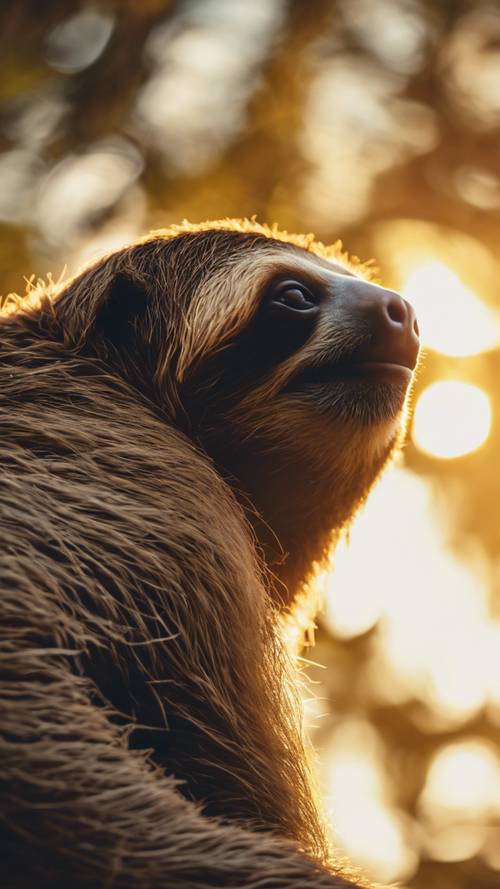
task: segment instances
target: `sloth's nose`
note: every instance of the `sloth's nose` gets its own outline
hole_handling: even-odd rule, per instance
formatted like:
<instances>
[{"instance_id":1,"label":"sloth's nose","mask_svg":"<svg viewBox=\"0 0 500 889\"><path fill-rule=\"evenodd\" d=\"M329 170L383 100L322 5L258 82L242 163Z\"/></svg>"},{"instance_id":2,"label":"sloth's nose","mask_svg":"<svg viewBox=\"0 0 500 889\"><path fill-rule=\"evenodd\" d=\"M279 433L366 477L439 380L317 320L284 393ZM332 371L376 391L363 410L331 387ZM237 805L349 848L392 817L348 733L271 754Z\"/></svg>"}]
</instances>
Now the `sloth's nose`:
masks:
<instances>
[{"instance_id":1,"label":"sloth's nose","mask_svg":"<svg viewBox=\"0 0 500 889\"><path fill-rule=\"evenodd\" d=\"M411 369L415 367L419 350L419 328L412 306L397 293L379 286L358 280L350 285L349 304L361 315L371 334L369 341L356 351L356 360L384 362L403 365Z\"/></svg>"}]
</instances>

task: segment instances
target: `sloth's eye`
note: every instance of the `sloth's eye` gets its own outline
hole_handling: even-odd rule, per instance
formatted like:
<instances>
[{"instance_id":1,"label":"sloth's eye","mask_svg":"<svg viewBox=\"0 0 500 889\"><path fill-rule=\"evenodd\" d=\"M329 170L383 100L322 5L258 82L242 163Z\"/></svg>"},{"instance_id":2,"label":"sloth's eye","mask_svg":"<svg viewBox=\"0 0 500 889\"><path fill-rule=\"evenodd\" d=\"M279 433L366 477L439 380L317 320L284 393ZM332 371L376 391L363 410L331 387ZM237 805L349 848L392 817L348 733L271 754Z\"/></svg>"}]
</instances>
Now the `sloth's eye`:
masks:
<instances>
[{"instance_id":1,"label":"sloth's eye","mask_svg":"<svg viewBox=\"0 0 500 889\"><path fill-rule=\"evenodd\" d=\"M308 289L304 286L295 282L291 282L280 286L273 295L273 302L281 304L293 310L300 311L308 310L317 307L317 301Z\"/></svg>"}]
</instances>

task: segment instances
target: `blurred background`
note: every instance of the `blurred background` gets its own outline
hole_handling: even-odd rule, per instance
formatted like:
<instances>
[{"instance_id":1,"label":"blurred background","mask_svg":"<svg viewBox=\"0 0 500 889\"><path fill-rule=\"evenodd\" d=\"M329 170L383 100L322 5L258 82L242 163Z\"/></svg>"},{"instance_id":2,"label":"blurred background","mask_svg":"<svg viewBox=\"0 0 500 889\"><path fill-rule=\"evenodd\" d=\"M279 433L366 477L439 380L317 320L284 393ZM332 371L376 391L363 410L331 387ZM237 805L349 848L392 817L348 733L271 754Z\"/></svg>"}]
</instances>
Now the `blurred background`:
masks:
<instances>
[{"instance_id":1,"label":"blurred background","mask_svg":"<svg viewBox=\"0 0 500 889\"><path fill-rule=\"evenodd\" d=\"M17 2L0 6L0 291L24 291L24 276L68 273L150 229L178 221L254 214L289 231L313 231L325 243L341 238L348 249L363 258L376 257L382 280L416 305L426 350L417 383L410 440L402 461L388 472L321 581L327 610L318 630L316 648L306 652L311 680L306 702L308 721L319 754L325 805L337 848L381 884L399 881L409 889L480 889L500 886L500 272L500 8L498 2L455 0L126 0Z\"/></svg>"}]
</instances>

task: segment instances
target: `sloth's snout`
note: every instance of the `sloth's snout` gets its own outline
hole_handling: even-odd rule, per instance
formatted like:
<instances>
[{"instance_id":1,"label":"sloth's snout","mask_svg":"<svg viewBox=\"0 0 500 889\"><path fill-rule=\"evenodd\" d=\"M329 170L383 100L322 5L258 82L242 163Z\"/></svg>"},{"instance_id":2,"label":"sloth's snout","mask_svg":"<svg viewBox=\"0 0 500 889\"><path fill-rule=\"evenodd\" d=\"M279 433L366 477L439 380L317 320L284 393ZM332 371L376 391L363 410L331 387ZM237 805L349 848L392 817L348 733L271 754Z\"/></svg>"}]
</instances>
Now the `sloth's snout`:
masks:
<instances>
[{"instance_id":1,"label":"sloth's snout","mask_svg":"<svg viewBox=\"0 0 500 889\"><path fill-rule=\"evenodd\" d=\"M350 286L349 303L363 319L371 334L369 340L358 349L351 358L358 362L376 362L398 364L413 370L416 364L419 350L419 329L413 307L395 292L367 282L358 280Z\"/></svg>"}]
</instances>

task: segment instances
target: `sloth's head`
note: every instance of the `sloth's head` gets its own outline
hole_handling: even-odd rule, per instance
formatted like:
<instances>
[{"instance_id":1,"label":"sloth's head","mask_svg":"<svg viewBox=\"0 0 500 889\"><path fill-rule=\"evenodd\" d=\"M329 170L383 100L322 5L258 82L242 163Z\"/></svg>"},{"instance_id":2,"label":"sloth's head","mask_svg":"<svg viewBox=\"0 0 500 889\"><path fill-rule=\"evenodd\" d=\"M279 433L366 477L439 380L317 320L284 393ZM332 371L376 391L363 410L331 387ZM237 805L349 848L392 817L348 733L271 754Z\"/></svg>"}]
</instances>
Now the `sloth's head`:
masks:
<instances>
[{"instance_id":1,"label":"sloth's head","mask_svg":"<svg viewBox=\"0 0 500 889\"><path fill-rule=\"evenodd\" d=\"M293 237L254 223L225 222L175 228L111 256L77 278L63 291L56 305L68 337L106 360L159 406L163 413L209 454L245 505L272 571L292 594L326 553L335 534L347 523L401 440L409 388L419 349L417 324L411 307L397 294L367 281L364 267L352 264L336 245L329 249L309 238Z\"/></svg>"}]
</instances>

